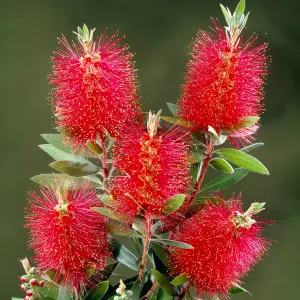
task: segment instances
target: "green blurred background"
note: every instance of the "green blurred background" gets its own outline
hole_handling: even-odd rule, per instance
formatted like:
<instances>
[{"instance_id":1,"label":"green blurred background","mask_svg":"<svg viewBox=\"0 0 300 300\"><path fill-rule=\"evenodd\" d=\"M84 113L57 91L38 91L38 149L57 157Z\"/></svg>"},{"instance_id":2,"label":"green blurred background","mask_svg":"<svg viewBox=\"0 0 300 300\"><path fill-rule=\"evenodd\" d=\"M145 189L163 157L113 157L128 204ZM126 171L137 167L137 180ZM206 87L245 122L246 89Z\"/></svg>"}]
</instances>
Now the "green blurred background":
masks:
<instances>
[{"instance_id":1,"label":"green blurred background","mask_svg":"<svg viewBox=\"0 0 300 300\"><path fill-rule=\"evenodd\" d=\"M1 2L1 87L1 190L1 278L0 299L8 300L12 296L23 296L18 287L17 277L23 273L18 259L31 254L27 249L27 238L24 224L23 210L26 203L26 192L34 186L28 179L37 174L50 171L48 164L51 160L36 146L43 142L39 134L54 132L52 114L47 97L49 90L47 79L49 71L49 57L56 46L56 38L63 33L70 38L77 26L85 23L92 28L96 27L98 35L108 25L110 34L118 29L127 36L132 52L136 53L136 58L144 110L161 108L167 113L165 102L175 102L178 96L189 49L188 47L199 28L206 29L210 24L210 17L217 17L223 22L218 0L157 1L132 0L82 1L48 0L31 1L13 0ZM300 235L300 202L298 188L300 176L299 102L300 38L299 16L300 2L296 0L284 1L248 0L247 7L251 12L248 24L248 33L256 32L270 42L272 65L267 90L266 111L262 119L263 126L257 140L265 142L265 147L254 154L264 162L271 172L271 177L251 174L234 189L238 192L243 190L243 198L246 206L253 201L267 202L268 218L275 219L277 223L266 232L267 236L277 241L273 245L268 255L245 280L245 287L252 292L254 300L299 299ZM225 0L222 3L233 9L238 2ZM233 299L250 299L248 295L239 295Z\"/></svg>"}]
</instances>

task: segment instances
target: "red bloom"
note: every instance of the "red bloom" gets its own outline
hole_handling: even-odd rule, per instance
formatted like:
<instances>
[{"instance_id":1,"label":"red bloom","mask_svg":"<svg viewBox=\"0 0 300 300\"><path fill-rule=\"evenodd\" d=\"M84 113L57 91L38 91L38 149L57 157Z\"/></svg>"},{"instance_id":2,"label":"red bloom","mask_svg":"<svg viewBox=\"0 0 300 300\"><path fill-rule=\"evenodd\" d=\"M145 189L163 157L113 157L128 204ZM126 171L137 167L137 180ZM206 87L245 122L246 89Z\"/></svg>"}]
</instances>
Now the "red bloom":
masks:
<instances>
[{"instance_id":1,"label":"red bloom","mask_svg":"<svg viewBox=\"0 0 300 300\"><path fill-rule=\"evenodd\" d=\"M188 150L187 135L174 128L169 130L160 129L152 135L151 130L147 131L141 128L137 128L130 133L124 136L121 142L115 147L114 154L114 166L120 173L112 179L112 194L117 204L119 211L131 217L136 215L141 210L148 214L160 215L165 201L177 194L186 194L189 184L189 167L187 162L188 154Z\"/></svg>"},{"instance_id":2,"label":"red bloom","mask_svg":"<svg viewBox=\"0 0 300 300\"><path fill-rule=\"evenodd\" d=\"M211 297L215 295L222 297L227 298L229 289L232 288L234 283L241 284L240 280L261 258L263 254L267 251L269 242L261 236L262 230L261 223L254 221L251 217L250 209L245 214L242 210L242 204L240 199L232 199L228 201L216 198L218 204L208 203L205 208L189 219L183 222L180 228L175 231L170 238L190 244L195 249L183 249L170 247L170 253L169 260L172 270L172 274L177 275L184 273L190 278L192 284L196 289L199 295L207 294Z\"/></svg>"},{"instance_id":3,"label":"red bloom","mask_svg":"<svg viewBox=\"0 0 300 300\"><path fill-rule=\"evenodd\" d=\"M254 46L256 39L255 37L250 38L244 45L241 40L237 42L232 42L226 36L224 31L216 26L214 34L203 31L200 31L193 45L192 58L187 65L186 82L183 84L181 97L179 100L179 116L183 119L190 122L194 125L194 130L202 130L206 131L209 125L213 127L218 133L223 132L239 139L243 142L248 142L252 135L257 129L259 125L255 124L244 129L240 129L245 123L245 117L251 116L258 117L262 111L263 88L264 78L266 75L267 61L266 54L267 44L263 44L259 46Z\"/></svg>"},{"instance_id":4,"label":"red bloom","mask_svg":"<svg viewBox=\"0 0 300 300\"><path fill-rule=\"evenodd\" d=\"M116 35L109 38L103 33L96 43L91 42L90 48L84 46L81 42L73 43L73 50L69 45L65 37L59 38L59 43L63 49L57 51L52 59L53 65L53 73L50 77L50 83L56 85L52 92L53 100L53 104L58 126L62 126L66 128L69 138L76 146L84 144L90 139L94 143L97 137L103 138L106 129L109 134L115 137L119 135L126 127L137 119L140 113L140 109L138 104L136 72L133 66L132 54L127 52L128 46L124 46L118 45L121 39Z\"/></svg>"},{"instance_id":5,"label":"red bloom","mask_svg":"<svg viewBox=\"0 0 300 300\"><path fill-rule=\"evenodd\" d=\"M36 253L35 260L39 268L43 271L54 267L58 272L59 276L63 276L64 281L71 281L76 288L79 288L80 283L87 283L88 279L86 273L87 268L96 267L96 275L106 266L106 260L109 255L106 226L106 222L105 218L90 209L90 207L99 206L99 201L94 191L86 187L82 187L77 190L70 190L62 195L57 187L57 192L49 188L42 188L41 194L33 193L29 194L31 199L29 208L27 208L26 223L25 227L30 229L30 246Z\"/></svg>"}]
</instances>

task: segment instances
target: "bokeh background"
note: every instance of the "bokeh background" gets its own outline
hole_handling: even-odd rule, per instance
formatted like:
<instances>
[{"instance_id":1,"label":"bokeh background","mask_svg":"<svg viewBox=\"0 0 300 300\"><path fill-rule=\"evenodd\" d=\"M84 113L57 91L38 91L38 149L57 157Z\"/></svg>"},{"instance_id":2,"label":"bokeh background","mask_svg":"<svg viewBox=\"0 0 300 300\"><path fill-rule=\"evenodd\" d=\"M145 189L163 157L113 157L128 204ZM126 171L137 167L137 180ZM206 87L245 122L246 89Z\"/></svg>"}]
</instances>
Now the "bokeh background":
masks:
<instances>
[{"instance_id":1,"label":"bokeh background","mask_svg":"<svg viewBox=\"0 0 300 300\"><path fill-rule=\"evenodd\" d=\"M0 19L1 31L0 63L1 107L1 172L0 205L1 251L1 264L0 299L6 300L13 296L23 296L18 287L17 277L23 272L18 259L31 254L27 249L26 231L23 227L24 219L23 210L26 205L26 192L35 185L28 179L37 174L50 171L48 164L51 160L36 146L43 142L39 134L54 132L52 115L47 96L50 89L47 82L47 76L50 70L49 57L56 46L56 38L63 33L70 38L77 26L85 22L99 34L108 25L110 34L118 29L125 35L136 58L144 110L163 108L164 113L169 112L164 102L175 102L178 96L189 51L189 45L199 28L207 28L210 24L210 16L217 17L223 22L218 0L150 0L109 0L88 1L44 0L34 1L13 0L1 2ZM264 162L271 172L270 177L251 174L234 189L243 192L245 206L254 201L266 202L269 215L264 217L275 219L276 224L265 233L275 241L268 255L245 280L245 287L253 293L252 299L260 300L299 299L300 235L300 202L299 195L300 165L300 112L299 108L300 32L299 20L300 2L296 0L247 0L247 7L251 12L247 29L248 34L256 31L263 39L270 42L272 65L267 88L266 111L262 119L263 126L257 140L265 142L265 147L256 151L255 155ZM237 1L224 0L222 3L232 8L236 7ZM237 295L232 299L250 299L248 295Z\"/></svg>"}]
</instances>

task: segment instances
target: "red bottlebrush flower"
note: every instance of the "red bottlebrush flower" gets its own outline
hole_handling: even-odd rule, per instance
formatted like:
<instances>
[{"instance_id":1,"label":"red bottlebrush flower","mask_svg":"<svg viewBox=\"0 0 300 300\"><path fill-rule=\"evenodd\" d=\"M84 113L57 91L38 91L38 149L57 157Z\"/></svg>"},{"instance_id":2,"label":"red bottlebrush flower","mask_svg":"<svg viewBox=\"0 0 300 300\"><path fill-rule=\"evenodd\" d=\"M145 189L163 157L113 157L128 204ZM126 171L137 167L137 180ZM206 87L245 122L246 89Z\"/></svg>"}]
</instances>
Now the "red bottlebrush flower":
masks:
<instances>
[{"instance_id":1,"label":"red bottlebrush flower","mask_svg":"<svg viewBox=\"0 0 300 300\"><path fill-rule=\"evenodd\" d=\"M165 201L177 194L185 194L188 189L190 178L189 179L188 150L188 138L186 133L179 131L182 129L174 128L169 130L161 128L157 129L158 123L149 121L148 126L148 131L141 128L137 128L123 137L114 150L114 166L120 173L111 180L112 188L111 192L114 198L119 211L131 217L135 216L140 210L148 214L161 215Z\"/></svg>"},{"instance_id":2,"label":"red bottlebrush flower","mask_svg":"<svg viewBox=\"0 0 300 300\"><path fill-rule=\"evenodd\" d=\"M59 192L60 188L58 186L57 191L44 187L40 194L34 193L30 193L30 206L26 210L26 223L25 227L30 229L30 248L34 250L36 255L34 258L40 270L44 271L53 268L57 270L57 276L62 277L64 282L71 282L75 288L79 288L80 283L88 283L86 269L92 266L96 268L95 275L105 267L107 258L110 254L109 252L107 239L106 220L104 217L89 208L99 206L99 201L94 191L85 186L77 190L70 190L63 193Z\"/></svg>"},{"instance_id":3,"label":"red bottlebrush flower","mask_svg":"<svg viewBox=\"0 0 300 300\"><path fill-rule=\"evenodd\" d=\"M208 203L204 209L182 223L181 227L174 232L171 237L172 239L190 244L195 249L183 249L170 247L170 252L169 261L173 275L186 274L190 279L191 283L196 289L199 296L207 294L211 297L218 295L220 297L227 298L230 288L234 287L234 284L240 284L243 276L259 261L268 248L269 241L264 238L261 234L263 229L260 222L256 222L251 216L261 210L253 208L262 204L253 203L248 211L244 213L242 209L242 204L240 199L232 199L228 201L216 198L217 204Z\"/></svg>"},{"instance_id":4,"label":"red bottlebrush flower","mask_svg":"<svg viewBox=\"0 0 300 300\"><path fill-rule=\"evenodd\" d=\"M250 116L255 117L259 117L263 108L261 101L264 95L263 90L264 78L267 73L267 59L266 55L267 43L255 47L256 37L253 36L244 44L241 39L237 41L230 39L223 30L216 26L215 33L210 33L203 31L199 32L193 44L192 58L187 65L187 71L184 83L182 87L182 92L179 102L179 116L183 119L192 123L194 131L199 130L207 131L209 125L213 127L218 133L222 132L245 143L249 142L254 137L250 136L258 129L257 123L244 128L245 118Z\"/></svg>"},{"instance_id":5,"label":"red bottlebrush flower","mask_svg":"<svg viewBox=\"0 0 300 300\"><path fill-rule=\"evenodd\" d=\"M57 125L65 128L70 140L74 143L75 147L84 144L90 139L94 143L97 137L103 138L106 130L111 135L115 137L119 135L128 125L133 123L137 119L140 114L140 109L138 103L136 73L132 62L133 55L127 51L128 45L120 45L121 38L116 35L108 38L104 32L94 44L92 38L93 30L89 33L87 27L87 36L82 36L78 34L79 43L73 43L73 49L68 43L64 36L58 40L62 48L54 53L55 55L52 59L53 67L53 73L50 77L50 83L56 85L52 92L53 102L53 107L57 120Z\"/></svg>"}]
</instances>

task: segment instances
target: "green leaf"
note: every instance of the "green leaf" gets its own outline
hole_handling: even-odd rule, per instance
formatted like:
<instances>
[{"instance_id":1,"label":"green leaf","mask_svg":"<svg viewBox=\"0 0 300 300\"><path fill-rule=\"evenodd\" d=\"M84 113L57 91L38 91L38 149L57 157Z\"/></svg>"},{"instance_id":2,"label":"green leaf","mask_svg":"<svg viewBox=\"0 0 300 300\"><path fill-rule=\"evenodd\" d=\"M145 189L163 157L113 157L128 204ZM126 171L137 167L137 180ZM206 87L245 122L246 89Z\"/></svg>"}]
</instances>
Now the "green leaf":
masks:
<instances>
[{"instance_id":1,"label":"green leaf","mask_svg":"<svg viewBox=\"0 0 300 300\"><path fill-rule=\"evenodd\" d=\"M218 141L219 139L218 133L216 131L213 127L209 125L208 128L208 132L209 132L211 136L214 141Z\"/></svg>"},{"instance_id":2,"label":"green leaf","mask_svg":"<svg viewBox=\"0 0 300 300\"><path fill-rule=\"evenodd\" d=\"M164 291L161 287L158 292L157 297L156 299L159 300L172 300L173 298L173 297L164 292Z\"/></svg>"},{"instance_id":3,"label":"green leaf","mask_svg":"<svg viewBox=\"0 0 300 300\"><path fill-rule=\"evenodd\" d=\"M116 221L109 220L106 225L107 229L108 227L108 232L115 235L125 236L132 237L136 237L141 238L141 235L135 231L133 230L126 224Z\"/></svg>"},{"instance_id":4,"label":"green leaf","mask_svg":"<svg viewBox=\"0 0 300 300\"><path fill-rule=\"evenodd\" d=\"M235 14L236 19L235 20L237 25L238 20L239 21L245 10L246 2L245 0L241 0L238 4L235 10L235 12L236 16Z\"/></svg>"},{"instance_id":5,"label":"green leaf","mask_svg":"<svg viewBox=\"0 0 300 300\"><path fill-rule=\"evenodd\" d=\"M48 277L49 275L49 277L52 281L57 283L60 284L62 282L63 278L63 274L61 274L57 273L57 270L53 268L49 269L45 272Z\"/></svg>"},{"instance_id":6,"label":"green leaf","mask_svg":"<svg viewBox=\"0 0 300 300\"><path fill-rule=\"evenodd\" d=\"M247 293L251 295L252 297L252 294L247 290L239 285L235 283L234 285L235 287L230 289L229 292L231 294Z\"/></svg>"},{"instance_id":7,"label":"green leaf","mask_svg":"<svg viewBox=\"0 0 300 300\"><path fill-rule=\"evenodd\" d=\"M106 281L106 280L110 279L109 278L113 273L119 264L119 262L112 258L110 258L107 263L107 265L101 272L102 276L102 280Z\"/></svg>"},{"instance_id":8,"label":"green leaf","mask_svg":"<svg viewBox=\"0 0 300 300\"><path fill-rule=\"evenodd\" d=\"M186 196L185 194L179 194L172 197L165 202L163 210L167 213L169 214L174 212L180 208L183 203Z\"/></svg>"},{"instance_id":9,"label":"green leaf","mask_svg":"<svg viewBox=\"0 0 300 300\"><path fill-rule=\"evenodd\" d=\"M157 295L154 293L153 292L149 299L152 300L157 300ZM21 300L22 300L22 299L21 298Z\"/></svg>"},{"instance_id":10,"label":"green leaf","mask_svg":"<svg viewBox=\"0 0 300 300\"><path fill-rule=\"evenodd\" d=\"M174 299L173 297L164 292L162 288L160 288L158 292L157 297L156 299L159 300L170 300Z\"/></svg>"},{"instance_id":11,"label":"green leaf","mask_svg":"<svg viewBox=\"0 0 300 300\"><path fill-rule=\"evenodd\" d=\"M155 243L160 243L166 245L168 245L180 248L188 249L192 249L194 248L190 245L186 243L181 242L168 239L152 239L151 241Z\"/></svg>"},{"instance_id":12,"label":"green leaf","mask_svg":"<svg viewBox=\"0 0 300 300\"><path fill-rule=\"evenodd\" d=\"M68 161L56 161L51 163L50 162L49 166L58 171L65 174L75 177L81 177L90 175L98 173L100 170L100 168L92 164L88 163L84 163Z\"/></svg>"},{"instance_id":13,"label":"green leaf","mask_svg":"<svg viewBox=\"0 0 300 300\"><path fill-rule=\"evenodd\" d=\"M142 282L137 278L131 289L132 293L133 293L130 299L135 300L135 299L138 300L140 297L142 291L145 284L148 280L148 272L145 272Z\"/></svg>"},{"instance_id":14,"label":"green leaf","mask_svg":"<svg viewBox=\"0 0 300 300\"><path fill-rule=\"evenodd\" d=\"M211 160L210 161L209 165L213 168L217 170L222 172L227 173L233 174L234 172L234 170L230 164L225 160L221 158L215 158Z\"/></svg>"},{"instance_id":15,"label":"green leaf","mask_svg":"<svg viewBox=\"0 0 300 300\"><path fill-rule=\"evenodd\" d=\"M105 207L92 207L91 209L111 219L121 222L128 222L128 217L124 215L122 215Z\"/></svg>"},{"instance_id":16,"label":"green leaf","mask_svg":"<svg viewBox=\"0 0 300 300\"><path fill-rule=\"evenodd\" d=\"M102 281L102 282L98 284L91 290L86 299L87 300L100 300L104 297L108 290L109 286L109 281Z\"/></svg>"},{"instance_id":17,"label":"green leaf","mask_svg":"<svg viewBox=\"0 0 300 300\"><path fill-rule=\"evenodd\" d=\"M171 280L171 284L175 286L178 286L184 283L189 280L189 276L188 278L185 274L182 274L178 276L172 281Z\"/></svg>"},{"instance_id":18,"label":"green leaf","mask_svg":"<svg viewBox=\"0 0 300 300\"><path fill-rule=\"evenodd\" d=\"M260 118L261 117L253 116L248 116L243 118L241 123L236 127L233 129L238 130L244 128L246 128L258 122Z\"/></svg>"},{"instance_id":19,"label":"green leaf","mask_svg":"<svg viewBox=\"0 0 300 300\"><path fill-rule=\"evenodd\" d=\"M44 186L53 187L51 188L58 186L56 185L64 183L62 184L66 188L70 188L74 187L77 188L85 185L89 183L92 183L94 187L98 187L101 183L99 179L95 176L92 175L79 178L75 178L65 174L58 174L53 173L49 174L43 174L37 175L29 179L31 180L37 184Z\"/></svg>"},{"instance_id":20,"label":"green leaf","mask_svg":"<svg viewBox=\"0 0 300 300\"><path fill-rule=\"evenodd\" d=\"M170 111L173 115L175 117L179 116L178 115L178 105L172 103L168 103L168 102L166 103Z\"/></svg>"},{"instance_id":21,"label":"green leaf","mask_svg":"<svg viewBox=\"0 0 300 300\"><path fill-rule=\"evenodd\" d=\"M113 252L115 259L127 266L129 268L133 270L138 271L139 270L136 264L137 258L135 255L124 246L120 244L117 240L113 240Z\"/></svg>"},{"instance_id":22,"label":"green leaf","mask_svg":"<svg viewBox=\"0 0 300 300\"><path fill-rule=\"evenodd\" d=\"M103 195L98 195L98 197L102 203L104 203L105 205L112 206L113 208L114 201L112 196L107 194L101 194Z\"/></svg>"},{"instance_id":23,"label":"green leaf","mask_svg":"<svg viewBox=\"0 0 300 300\"><path fill-rule=\"evenodd\" d=\"M234 169L234 174L223 174L214 179L203 187L200 192L207 190L213 190L224 189L231 186L239 181L246 176L249 172L248 170L241 168L238 168Z\"/></svg>"},{"instance_id":24,"label":"green leaf","mask_svg":"<svg viewBox=\"0 0 300 300\"><path fill-rule=\"evenodd\" d=\"M168 278L157 270L152 270L152 273L155 278L165 293L171 296L175 295L172 284L169 282Z\"/></svg>"},{"instance_id":25,"label":"green leaf","mask_svg":"<svg viewBox=\"0 0 300 300\"><path fill-rule=\"evenodd\" d=\"M87 278L90 278L94 273L96 269L96 265L95 264L91 264L90 266L89 264L89 267L84 268L84 273L86 274Z\"/></svg>"},{"instance_id":26,"label":"green leaf","mask_svg":"<svg viewBox=\"0 0 300 300\"><path fill-rule=\"evenodd\" d=\"M144 217L140 216L136 216L134 219L134 221L132 225L132 228L136 230L142 234L142 235L146 235L147 234L147 230L145 225L145 221Z\"/></svg>"},{"instance_id":27,"label":"green leaf","mask_svg":"<svg viewBox=\"0 0 300 300\"><path fill-rule=\"evenodd\" d=\"M41 135L47 142L60 150L65 152L68 153L72 154L72 148L68 145L64 143L64 136L61 134L41 134Z\"/></svg>"},{"instance_id":28,"label":"green leaf","mask_svg":"<svg viewBox=\"0 0 300 300\"><path fill-rule=\"evenodd\" d=\"M56 299L51 297L45 296L47 297L41 297L41 300L54 300Z\"/></svg>"},{"instance_id":29,"label":"green leaf","mask_svg":"<svg viewBox=\"0 0 300 300\"><path fill-rule=\"evenodd\" d=\"M241 167L249 170L255 172L260 173L265 175L269 175L269 171L267 169L259 160L248 154L242 151L241 151L234 149L228 148L225 148L217 150L214 152L216 153L224 158L229 161Z\"/></svg>"},{"instance_id":30,"label":"green leaf","mask_svg":"<svg viewBox=\"0 0 300 300\"><path fill-rule=\"evenodd\" d=\"M261 143L255 143L241 149L241 151L246 152L244 153L249 153L265 145L263 144L265 143L259 142Z\"/></svg>"},{"instance_id":31,"label":"green leaf","mask_svg":"<svg viewBox=\"0 0 300 300\"><path fill-rule=\"evenodd\" d=\"M206 157L207 159L207 156L201 153L198 153L194 152L188 157L188 161L190 164L194 164L204 160Z\"/></svg>"},{"instance_id":32,"label":"green leaf","mask_svg":"<svg viewBox=\"0 0 300 300\"><path fill-rule=\"evenodd\" d=\"M163 120L167 121L167 122L181 126L190 128L190 127L194 126L192 124L187 121L181 119L176 117L161 116L160 118Z\"/></svg>"},{"instance_id":33,"label":"green leaf","mask_svg":"<svg viewBox=\"0 0 300 300\"><path fill-rule=\"evenodd\" d=\"M228 137L227 135L221 134L220 133L218 140L214 142L214 145L219 145L217 146L224 144L226 141Z\"/></svg>"},{"instance_id":34,"label":"green leaf","mask_svg":"<svg viewBox=\"0 0 300 300\"><path fill-rule=\"evenodd\" d=\"M66 284L64 285L60 285L59 288L58 296L57 300L70 300L74 299L72 297L72 285L70 284Z\"/></svg>"},{"instance_id":35,"label":"green leaf","mask_svg":"<svg viewBox=\"0 0 300 300\"><path fill-rule=\"evenodd\" d=\"M227 10L226 9L221 3L220 6L226 21L229 26L230 23L230 17Z\"/></svg>"},{"instance_id":36,"label":"green leaf","mask_svg":"<svg viewBox=\"0 0 300 300\"><path fill-rule=\"evenodd\" d=\"M96 143L91 143L93 142L88 141L86 145L87 145L87 147L93 151L93 152L97 154L101 154L103 153L103 149Z\"/></svg>"},{"instance_id":37,"label":"green leaf","mask_svg":"<svg viewBox=\"0 0 300 300\"><path fill-rule=\"evenodd\" d=\"M167 266L168 264L168 260L167 258L168 252L166 248L159 244L153 243L152 247L154 251L157 256L161 261L163 264Z\"/></svg>"},{"instance_id":38,"label":"green leaf","mask_svg":"<svg viewBox=\"0 0 300 300\"><path fill-rule=\"evenodd\" d=\"M55 160L66 160L76 162L86 163L90 164L90 162L84 158L82 157L67 153L63 151L62 151L50 144L43 144L38 146Z\"/></svg>"}]
</instances>

